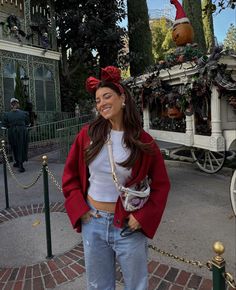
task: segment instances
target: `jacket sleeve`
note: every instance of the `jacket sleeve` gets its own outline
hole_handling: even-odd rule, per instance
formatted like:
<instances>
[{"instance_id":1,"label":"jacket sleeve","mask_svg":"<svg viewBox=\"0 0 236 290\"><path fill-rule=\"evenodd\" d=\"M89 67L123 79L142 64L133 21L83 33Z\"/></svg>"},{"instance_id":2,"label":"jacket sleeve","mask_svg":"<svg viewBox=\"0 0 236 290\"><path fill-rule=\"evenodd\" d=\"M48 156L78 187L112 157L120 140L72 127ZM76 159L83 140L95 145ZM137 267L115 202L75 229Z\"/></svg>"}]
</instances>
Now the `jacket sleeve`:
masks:
<instances>
[{"instance_id":1,"label":"jacket sleeve","mask_svg":"<svg viewBox=\"0 0 236 290\"><path fill-rule=\"evenodd\" d=\"M68 215L73 227L80 231L80 217L90 210L90 209L86 202L85 197L85 186L84 186L87 181L86 171L87 169L84 159L84 145L85 141L83 140L86 133L83 128L77 136L74 142L71 147L66 161L62 178L62 185L63 193L65 197L65 207Z\"/></svg>"},{"instance_id":2,"label":"jacket sleeve","mask_svg":"<svg viewBox=\"0 0 236 290\"><path fill-rule=\"evenodd\" d=\"M161 220L166 205L169 189L170 191L170 184L169 180L162 155L158 147L154 141L153 143L154 154L150 155L148 165L148 175L151 180L150 189L151 189L150 196L148 200L144 206L140 209L133 213L134 217L138 220L141 225L143 231L148 238L153 238Z\"/></svg>"}]
</instances>

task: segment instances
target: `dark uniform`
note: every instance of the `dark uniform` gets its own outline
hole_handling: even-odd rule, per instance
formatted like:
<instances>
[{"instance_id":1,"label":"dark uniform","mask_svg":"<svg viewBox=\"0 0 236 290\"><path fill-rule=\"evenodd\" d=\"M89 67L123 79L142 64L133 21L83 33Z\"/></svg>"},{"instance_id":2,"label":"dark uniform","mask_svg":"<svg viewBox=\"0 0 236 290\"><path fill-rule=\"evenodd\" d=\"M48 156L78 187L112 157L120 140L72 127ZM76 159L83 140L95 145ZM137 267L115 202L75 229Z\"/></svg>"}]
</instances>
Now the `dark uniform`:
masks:
<instances>
[{"instance_id":1,"label":"dark uniform","mask_svg":"<svg viewBox=\"0 0 236 290\"><path fill-rule=\"evenodd\" d=\"M15 162L13 166L18 167L20 172L26 171L25 170L23 166L23 162L28 160L28 130L27 126L29 125L29 116L28 112L17 109L18 110L13 110L4 114L2 125L8 129L8 138L11 148L12 149Z\"/></svg>"}]
</instances>

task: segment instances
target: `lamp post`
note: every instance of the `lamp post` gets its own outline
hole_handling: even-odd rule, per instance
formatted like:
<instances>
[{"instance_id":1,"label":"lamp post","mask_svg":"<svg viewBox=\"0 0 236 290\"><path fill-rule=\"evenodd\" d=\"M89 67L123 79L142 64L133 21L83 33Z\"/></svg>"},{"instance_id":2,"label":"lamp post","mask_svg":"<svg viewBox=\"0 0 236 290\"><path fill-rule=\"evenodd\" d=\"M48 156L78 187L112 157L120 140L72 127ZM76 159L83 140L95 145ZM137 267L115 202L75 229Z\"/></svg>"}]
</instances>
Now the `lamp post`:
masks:
<instances>
[{"instance_id":1,"label":"lamp post","mask_svg":"<svg viewBox=\"0 0 236 290\"><path fill-rule=\"evenodd\" d=\"M22 78L21 76L21 80L24 88L24 94L27 99L28 96L28 92L29 80L29 76L28 78L25 74Z\"/></svg>"}]
</instances>

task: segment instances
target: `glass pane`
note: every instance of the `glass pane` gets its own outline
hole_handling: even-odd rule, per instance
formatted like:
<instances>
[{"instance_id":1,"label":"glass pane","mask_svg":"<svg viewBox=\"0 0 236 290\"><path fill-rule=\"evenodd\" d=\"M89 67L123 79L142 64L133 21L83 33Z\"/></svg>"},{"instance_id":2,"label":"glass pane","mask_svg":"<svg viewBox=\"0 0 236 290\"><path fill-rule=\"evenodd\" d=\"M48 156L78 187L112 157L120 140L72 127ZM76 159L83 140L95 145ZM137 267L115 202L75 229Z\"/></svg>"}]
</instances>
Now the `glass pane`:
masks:
<instances>
[{"instance_id":1,"label":"glass pane","mask_svg":"<svg viewBox=\"0 0 236 290\"><path fill-rule=\"evenodd\" d=\"M36 100L36 110L41 111L45 111L45 107L44 92L43 81L37 80L35 80L35 84Z\"/></svg>"},{"instance_id":2,"label":"glass pane","mask_svg":"<svg viewBox=\"0 0 236 290\"><path fill-rule=\"evenodd\" d=\"M43 66L41 66L37 68L35 72L35 79L39 80L40 78L42 81L43 77Z\"/></svg>"},{"instance_id":3,"label":"glass pane","mask_svg":"<svg viewBox=\"0 0 236 290\"><path fill-rule=\"evenodd\" d=\"M26 73L23 67L20 67L20 76L21 78L27 75L26 74Z\"/></svg>"},{"instance_id":4,"label":"glass pane","mask_svg":"<svg viewBox=\"0 0 236 290\"><path fill-rule=\"evenodd\" d=\"M13 62L6 64L4 67L3 75L6 77L10 77L14 78L15 76L15 66Z\"/></svg>"},{"instance_id":5,"label":"glass pane","mask_svg":"<svg viewBox=\"0 0 236 290\"><path fill-rule=\"evenodd\" d=\"M44 73L45 72L44 76L45 80L52 80L53 78L52 79L52 74L50 70L49 70L45 67Z\"/></svg>"},{"instance_id":6,"label":"glass pane","mask_svg":"<svg viewBox=\"0 0 236 290\"><path fill-rule=\"evenodd\" d=\"M45 83L46 89L46 110L49 111L54 111L56 110L56 106L55 93L54 82L50 81L46 81Z\"/></svg>"},{"instance_id":7,"label":"glass pane","mask_svg":"<svg viewBox=\"0 0 236 290\"><path fill-rule=\"evenodd\" d=\"M13 96L14 98L14 79L12 78L4 78L3 81L4 97L4 101L5 111L9 111L10 109L10 100Z\"/></svg>"}]
</instances>

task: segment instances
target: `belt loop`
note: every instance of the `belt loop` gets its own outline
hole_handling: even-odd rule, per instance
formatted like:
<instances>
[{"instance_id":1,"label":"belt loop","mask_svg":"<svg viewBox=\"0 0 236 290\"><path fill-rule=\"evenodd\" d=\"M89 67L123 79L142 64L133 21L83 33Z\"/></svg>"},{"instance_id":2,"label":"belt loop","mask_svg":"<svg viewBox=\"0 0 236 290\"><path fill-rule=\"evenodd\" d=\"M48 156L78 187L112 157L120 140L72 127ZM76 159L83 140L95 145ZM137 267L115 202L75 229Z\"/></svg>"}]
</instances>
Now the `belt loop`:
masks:
<instances>
[{"instance_id":1,"label":"belt loop","mask_svg":"<svg viewBox=\"0 0 236 290\"><path fill-rule=\"evenodd\" d=\"M102 217L100 213L99 215L99 210L95 209L97 210L92 210L90 214L95 218L101 218Z\"/></svg>"},{"instance_id":2,"label":"belt loop","mask_svg":"<svg viewBox=\"0 0 236 290\"><path fill-rule=\"evenodd\" d=\"M101 218L101 215L99 214L99 210L96 209L95 215L97 218Z\"/></svg>"}]
</instances>

